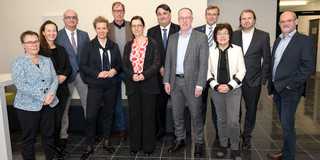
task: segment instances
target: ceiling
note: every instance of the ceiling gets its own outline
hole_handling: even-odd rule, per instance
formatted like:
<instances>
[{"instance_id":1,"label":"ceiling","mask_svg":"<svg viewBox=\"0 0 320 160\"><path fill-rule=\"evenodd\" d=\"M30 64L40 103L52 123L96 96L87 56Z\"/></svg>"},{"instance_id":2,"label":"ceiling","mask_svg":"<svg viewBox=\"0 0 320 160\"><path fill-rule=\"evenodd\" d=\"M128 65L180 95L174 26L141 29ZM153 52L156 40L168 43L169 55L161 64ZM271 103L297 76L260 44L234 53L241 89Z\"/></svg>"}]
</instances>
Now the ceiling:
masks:
<instances>
[{"instance_id":1,"label":"ceiling","mask_svg":"<svg viewBox=\"0 0 320 160\"><path fill-rule=\"evenodd\" d=\"M290 10L295 11L295 8L299 7L297 6L280 6L279 10L280 8L280 11ZM320 0L280 0L280 2L285 1L307 1L308 3L309 4L314 2L318 2ZM299 11L301 11L300 9Z\"/></svg>"}]
</instances>

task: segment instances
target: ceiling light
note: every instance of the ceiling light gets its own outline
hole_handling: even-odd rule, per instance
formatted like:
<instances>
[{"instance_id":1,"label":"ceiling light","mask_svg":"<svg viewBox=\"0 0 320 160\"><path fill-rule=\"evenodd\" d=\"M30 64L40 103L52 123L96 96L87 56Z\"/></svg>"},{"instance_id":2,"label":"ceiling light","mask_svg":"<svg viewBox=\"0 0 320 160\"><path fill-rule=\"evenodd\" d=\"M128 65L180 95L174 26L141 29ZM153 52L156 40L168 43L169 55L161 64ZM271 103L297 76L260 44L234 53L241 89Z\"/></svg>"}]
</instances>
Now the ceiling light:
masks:
<instances>
[{"instance_id":1,"label":"ceiling light","mask_svg":"<svg viewBox=\"0 0 320 160\"><path fill-rule=\"evenodd\" d=\"M282 6L299 5L306 5L307 3L307 1L281 1L279 5Z\"/></svg>"}]
</instances>

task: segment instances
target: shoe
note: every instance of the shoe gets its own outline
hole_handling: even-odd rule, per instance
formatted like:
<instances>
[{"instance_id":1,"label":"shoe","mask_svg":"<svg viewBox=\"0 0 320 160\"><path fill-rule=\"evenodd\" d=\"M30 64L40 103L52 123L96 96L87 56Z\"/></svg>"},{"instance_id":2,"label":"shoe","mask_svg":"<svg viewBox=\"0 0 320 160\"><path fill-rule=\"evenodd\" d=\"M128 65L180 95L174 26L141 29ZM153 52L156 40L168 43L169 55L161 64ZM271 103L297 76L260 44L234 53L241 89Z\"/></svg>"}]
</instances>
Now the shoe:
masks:
<instances>
[{"instance_id":1,"label":"shoe","mask_svg":"<svg viewBox=\"0 0 320 160\"><path fill-rule=\"evenodd\" d=\"M164 133L162 132L158 132L155 137L156 140L160 140L163 136L164 138Z\"/></svg>"},{"instance_id":2,"label":"shoe","mask_svg":"<svg viewBox=\"0 0 320 160\"><path fill-rule=\"evenodd\" d=\"M168 151L170 153L177 151L181 148L185 146L185 140L181 140L179 141L178 141L169 148Z\"/></svg>"},{"instance_id":3,"label":"shoe","mask_svg":"<svg viewBox=\"0 0 320 160\"><path fill-rule=\"evenodd\" d=\"M124 130L120 130L119 139L121 142L125 142L127 140L126 131Z\"/></svg>"},{"instance_id":4,"label":"shoe","mask_svg":"<svg viewBox=\"0 0 320 160\"><path fill-rule=\"evenodd\" d=\"M104 143L103 145L103 148L110 153L111 153L111 154L115 152L115 150L112 146L108 144L106 147Z\"/></svg>"},{"instance_id":5,"label":"shoe","mask_svg":"<svg viewBox=\"0 0 320 160\"><path fill-rule=\"evenodd\" d=\"M96 134L95 139L96 142L100 142L104 139L100 136L97 136Z\"/></svg>"},{"instance_id":6,"label":"shoe","mask_svg":"<svg viewBox=\"0 0 320 160\"><path fill-rule=\"evenodd\" d=\"M202 144L195 144L195 150L194 155L197 157L201 157L203 153L203 149L204 145Z\"/></svg>"},{"instance_id":7,"label":"shoe","mask_svg":"<svg viewBox=\"0 0 320 160\"><path fill-rule=\"evenodd\" d=\"M231 154L234 160L242 160L241 155L239 151L240 150L231 150Z\"/></svg>"},{"instance_id":8,"label":"shoe","mask_svg":"<svg viewBox=\"0 0 320 160\"><path fill-rule=\"evenodd\" d=\"M251 147L250 139L246 138L243 138L242 149L250 149Z\"/></svg>"},{"instance_id":9,"label":"shoe","mask_svg":"<svg viewBox=\"0 0 320 160\"><path fill-rule=\"evenodd\" d=\"M60 139L60 144L61 148L65 149L66 148L67 140L68 139Z\"/></svg>"},{"instance_id":10,"label":"shoe","mask_svg":"<svg viewBox=\"0 0 320 160\"><path fill-rule=\"evenodd\" d=\"M148 156L152 153L154 152L152 151L150 152L144 152L144 155L147 156Z\"/></svg>"},{"instance_id":11,"label":"shoe","mask_svg":"<svg viewBox=\"0 0 320 160\"><path fill-rule=\"evenodd\" d=\"M71 154L60 147L56 147L55 150L57 154L58 157L66 157L70 155Z\"/></svg>"},{"instance_id":12,"label":"shoe","mask_svg":"<svg viewBox=\"0 0 320 160\"><path fill-rule=\"evenodd\" d=\"M93 147L90 151L86 149L83 153L80 159L82 160L86 160L90 155L94 153Z\"/></svg>"},{"instance_id":13,"label":"shoe","mask_svg":"<svg viewBox=\"0 0 320 160\"><path fill-rule=\"evenodd\" d=\"M138 152L138 151L131 150L130 154L131 156L135 156Z\"/></svg>"},{"instance_id":14,"label":"shoe","mask_svg":"<svg viewBox=\"0 0 320 160\"><path fill-rule=\"evenodd\" d=\"M227 147L220 147L220 148L216 155L218 158L224 158L226 156L227 152Z\"/></svg>"},{"instance_id":15,"label":"shoe","mask_svg":"<svg viewBox=\"0 0 320 160\"><path fill-rule=\"evenodd\" d=\"M282 159L283 154L282 150L281 152L268 154L267 153L267 157L273 159L277 160L278 159Z\"/></svg>"}]
</instances>

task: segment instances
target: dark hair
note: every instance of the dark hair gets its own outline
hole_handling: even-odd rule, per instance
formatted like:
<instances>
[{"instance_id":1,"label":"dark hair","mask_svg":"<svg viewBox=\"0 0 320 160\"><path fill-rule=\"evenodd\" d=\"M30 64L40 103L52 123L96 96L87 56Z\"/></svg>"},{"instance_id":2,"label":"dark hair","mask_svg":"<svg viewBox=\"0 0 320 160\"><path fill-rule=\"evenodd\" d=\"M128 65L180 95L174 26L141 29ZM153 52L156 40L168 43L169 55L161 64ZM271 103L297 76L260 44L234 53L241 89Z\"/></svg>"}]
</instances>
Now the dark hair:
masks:
<instances>
[{"instance_id":1,"label":"dark hair","mask_svg":"<svg viewBox=\"0 0 320 160\"><path fill-rule=\"evenodd\" d=\"M210 10L217 9L218 11L218 15L220 15L220 8L219 10L218 6L211 5L207 6L207 7L205 11L205 14L207 14L207 11Z\"/></svg>"},{"instance_id":2,"label":"dark hair","mask_svg":"<svg viewBox=\"0 0 320 160\"><path fill-rule=\"evenodd\" d=\"M56 32L58 32L58 28L56 24L50 20L45 21L42 25L41 25L39 33L40 37L40 47L47 53L51 54L54 52L52 52L50 47L43 33L44 30L45 32L45 29L46 25L53 24L56 28Z\"/></svg>"},{"instance_id":3,"label":"dark hair","mask_svg":"<svg viewBox=\"0 0 320 160\"><path fill-rule=\"evenodd\" d=\"M112 11L114 7L120 5L122 6L123 10L124 11L125 11L125 7L124 4L118 1L116 3L115 1L112 5Z\"/></svg>"},{"instance_id":4,"label":"dark hair","mask_svg":"<svg viewBox=\"0 0 320 160\"><path fill-rule=\"evenodd\" d=\"M157 14L158 9L161 8L166 11L170 11L168 12L171 13L171 11L170 7L166 4L161 4L156 8L155 13Z\"/></svg>"},{"instance_id":5,"label":"dark hair","mask_svg":"<svg viewBox=\"0 0 320 160\"><path fill-rule=\"evenodd\" d=\"M233 31L231 25L228 23L219 23L221 24L217 24L215 28L213 33L213 37L214 41L218 44L217 39L217 32L223 29L227 29L228 31L230 41L232 39Z\"/></svg>"},{"instance_id":6,"label":"dark hair","mask_svg":"<svg viewBox=\"0 0 320 160\"><path fill-rule=\"evenodd\" d=\"M38 34L36 32L29 30L28 30L24 32L20 35L20 39L21 43L24 43L24 40L25 36L30 35L34 35L38 37L39 38Z\"/></svg>"},{"instance_id":7,"label":"dark hair","mask_svg":"<svg viewBox=\"0 0 320 160\"><path fill-rule=\"evenodd\" d=\"M131 27L132 25L132 21L135 20L140 20L143 26L145 26L145 24L143 18L140 16L136 16L132 17L132 18L130 22Z\"/></svg>"},{"instance_id":8,"label":"dark hair","mask_svg":"<svg viewBox=\"0 0 320 160\"><path fill-rule=\"evenodd\" d=\"M254 20L256 20L256 16L254 11L250 9L246 9L242 11L239 17L239 28L242 28L241 23L241 17L243 13L252 13L253 15Z\"/></svg>"},{"instance_id":9,"label":"dark hair","mask_svg":"<svg viewBox=\"0 0 320 160\"><path fill-rule=\"evenodd\" d=\"M109 27L109 23L108 19L107 19L103 16L98 16L94 19L93 24L94 28L96 29L96 24L100 22L105 22L107 26L108 29Z\"/></svg>"}]
</instances>

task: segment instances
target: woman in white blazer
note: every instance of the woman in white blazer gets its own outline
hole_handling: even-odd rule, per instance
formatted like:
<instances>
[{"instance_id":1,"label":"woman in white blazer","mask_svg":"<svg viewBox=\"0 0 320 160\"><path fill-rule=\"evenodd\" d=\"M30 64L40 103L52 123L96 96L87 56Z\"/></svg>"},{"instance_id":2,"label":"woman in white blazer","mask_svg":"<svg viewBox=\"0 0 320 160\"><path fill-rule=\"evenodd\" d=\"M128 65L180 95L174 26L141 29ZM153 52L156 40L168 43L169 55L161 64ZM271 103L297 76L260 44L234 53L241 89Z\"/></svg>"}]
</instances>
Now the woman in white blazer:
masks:
<instances>
[{"instance_id":1,"label":"woman in white blazer","mask_svg":"<svg viewBox=\"0 0 320 160\"><path fill-rule=\"evenodd\" d=\"M233 158L237 160L241 158L238 145L240 141L240 130L239 117L241 97L242 92L240 87L246 71L244 62L243 53L241 47L230 43L233 31L229 23L225 23L223 24L218 24L214 31L213 38L217 45L210 48L209 53L207 79L210 86L209 92L216 108L217 118L218 133L220 142L220 149L217 153L217 157L221 158L226 156L228 143L228 139L227 120L228 120L230 128L230 138L232 154Z\"/></svg>"}]
</instances>

